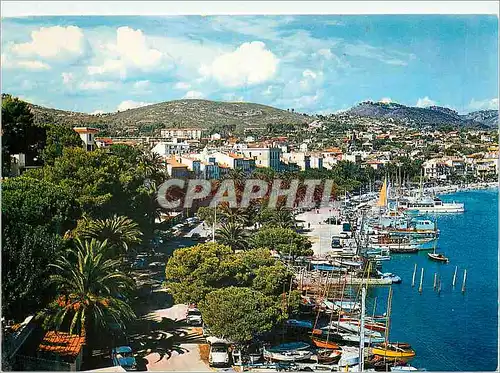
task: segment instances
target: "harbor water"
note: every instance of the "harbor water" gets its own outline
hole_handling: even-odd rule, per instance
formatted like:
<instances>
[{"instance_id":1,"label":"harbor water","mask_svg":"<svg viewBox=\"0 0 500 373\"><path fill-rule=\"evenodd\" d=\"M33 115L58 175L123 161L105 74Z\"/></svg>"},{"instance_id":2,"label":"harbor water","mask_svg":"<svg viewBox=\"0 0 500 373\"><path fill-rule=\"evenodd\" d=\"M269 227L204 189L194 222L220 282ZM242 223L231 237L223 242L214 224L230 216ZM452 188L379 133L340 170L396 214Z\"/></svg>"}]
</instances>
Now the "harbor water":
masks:
<instances>
[{"instance_id":1,"label":"harbor water","mask_svg":"<svg viewBox=\"0 0 500 373\"><path fill-rule=\"evenodd\" d=\"M442 196L443 201L465 202L466 211L461 214L437 215L438 227L440 234L436 252L441 252L450 259L448 264L431 261L425 251L414 254L393 254L391 260L383 263L383 271L395 273L401 277L404 282L393 286L392 311L390 334L390 341L410 342L417 354L411 363L417 367L421 367L431 371L492 371L497 369L498 337L498 189L462 192ZM375 304L377 315L385 311L388 291L386 287L369 289L369 302L366 313L371 313ZM441 282L441 291L434 290L434 276L436 272ZM423 267L424 272L422 293L419 293L420 274ZM466 289L462 294L462 285L465 268L467 270ZM456 265L458 267L456 285L451 286ZM411 285L415 262L417 266L414 288Z\"/></svg>"}]
</instances>

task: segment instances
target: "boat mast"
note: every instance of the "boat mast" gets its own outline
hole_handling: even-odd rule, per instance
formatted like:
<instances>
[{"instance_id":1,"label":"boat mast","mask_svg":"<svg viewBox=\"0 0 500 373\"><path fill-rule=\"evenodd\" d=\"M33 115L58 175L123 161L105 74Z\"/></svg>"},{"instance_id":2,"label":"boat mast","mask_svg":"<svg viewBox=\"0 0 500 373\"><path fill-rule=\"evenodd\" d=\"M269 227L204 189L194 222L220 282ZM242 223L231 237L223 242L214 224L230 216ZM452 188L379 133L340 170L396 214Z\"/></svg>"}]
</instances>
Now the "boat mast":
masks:
<instances>
[{"instance_id":1,"label":"boat mast","mask_svg":"<svg viewBox=\"0 0 500 373\"><path fill-rule=\"evenodd\" d=\"M361 306L360 327L360 338L359 359L359 371L362 372L364 371L364 338L365 330L364 332L365 316L365 307L366 293L366 289L364 285L362 287L361 302Z\"/></svg>"}]
</instances>

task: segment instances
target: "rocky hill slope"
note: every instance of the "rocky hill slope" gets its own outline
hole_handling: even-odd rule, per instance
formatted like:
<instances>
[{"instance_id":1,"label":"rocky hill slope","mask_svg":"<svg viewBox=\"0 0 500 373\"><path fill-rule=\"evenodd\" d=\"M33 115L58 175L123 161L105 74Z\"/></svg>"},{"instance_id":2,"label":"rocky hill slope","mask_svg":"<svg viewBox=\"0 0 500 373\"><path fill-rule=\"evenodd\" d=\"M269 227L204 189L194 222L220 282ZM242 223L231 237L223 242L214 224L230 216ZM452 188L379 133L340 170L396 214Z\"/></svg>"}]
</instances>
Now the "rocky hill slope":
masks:
<instances>
[{"instance_id":1,"label":"rocky hill slope","mask_svg":"<svg viewBox=\"0 0 500 373\"><path fill-rule=\"evenodd\" d=\"M409 125L424 126L441 126L448 125L484 128L489 127L496 127L498 123L497 111L492 110L485 112L473 112L462 116L452 109L436 106L431 106L426 108L405 106L397 103L387 103L366 101L361 103L347 111L347 113L364 117L371 117L381 119L391 119L400 121Z\"/></svg>"},{"instance_id":2,"label":"rocky hill slope","mask_svg":"<svg viewBox=\"0 0 500 373\"><path fill-rule=\"evenodd\" d=\"M112 135L125 135L151 133L162 128L204 128L210 131L231 131L242 132L246 129L253 129L264 128L271 123L304 124L314 120L309 116L254 103L239 103L219 102L204 100L175 100L146 106L115 113L93 115L82 113L59 110L32 105L32 109L35 115L35 120L40 123L47 123L51 122L64 123L73 126L93 126L99 128Z\"/></svg>"}]
</instances>

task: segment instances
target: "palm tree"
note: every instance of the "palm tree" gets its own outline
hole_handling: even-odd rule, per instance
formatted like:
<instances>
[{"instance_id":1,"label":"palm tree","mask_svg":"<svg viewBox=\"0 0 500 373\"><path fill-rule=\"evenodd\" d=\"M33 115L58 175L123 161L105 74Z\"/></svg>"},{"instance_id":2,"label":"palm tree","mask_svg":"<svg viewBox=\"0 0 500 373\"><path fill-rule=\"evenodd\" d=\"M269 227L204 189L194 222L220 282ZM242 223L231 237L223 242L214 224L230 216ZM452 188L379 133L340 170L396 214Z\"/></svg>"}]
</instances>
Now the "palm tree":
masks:
<instances>
[{"instance_id":1,"label":"palm tree","mask_svg":"<svg viewBox=\"0 0 500 373\"><path fill-rule=\"evenodd\" d=\"M139 168L144 172L144 176L148 179L156 181L160 183L164 181L165 177L165 167L164 162L161 156L157 153L152 152L146 149L142 154L139 160Z\"/></svg>"},{"instance_id":2,"label":"palm tree","mask_svg":"<svg viewBox=\"0 0 500 373\"><path fill-rule=\"evenodd\" d=\"M269 223L274 226L276 227L283 228L295 228L296 225L295 218L292 213L289 209L281 208L277 208L271 216Z\"/></svg>"},{"instance_id":3,"label":"palm tree","mask_svg":"<svg viewBox=\"0 0 500 373\"><path fill-rule=\"evenodd\" d=\"M233 251L240 250L246 250L248 246L245 230L238 224L231 222L224 225L216 231L216 240L220 243L231 247Z\"/></svg>"},{"instance_id":4,"label":"palm tree","mask_svg":"<svg viewBox=\"0 0 500 373\"><path fill-rule=\"evenodd\" d=\"M81 235L84 238L95 239L101 242L107 241L109 248L127 251L131 245L140 243L142 234L137 223L125 216L119 216L115 215L111 218L105 219L91 220L84 229Z\"/></svg>"},{"instance_id":5,"label":"palm tree","mask_svg":"<svg viewBox=\"0 0 500 373\"><path fill-rule=\"evenodd\" d=\"M83 241L76 239L76 247L60 256L54 264L48 265L55 271L50 277L50 284L56 287L57 295L53 302L49 304L48 308L40 312L37 317L43 319L45 328L59 330L63 328L68 330L70 334L87 335L88 332L97 331L109 327L112 322L123 328L125 322L134 318L135 314L127 301L127 294L133 289L134 281L125 274L119 271L120 260L106 259L107 241L101 242L94 239L90 241Z\"/></svg>"}]
</instances>

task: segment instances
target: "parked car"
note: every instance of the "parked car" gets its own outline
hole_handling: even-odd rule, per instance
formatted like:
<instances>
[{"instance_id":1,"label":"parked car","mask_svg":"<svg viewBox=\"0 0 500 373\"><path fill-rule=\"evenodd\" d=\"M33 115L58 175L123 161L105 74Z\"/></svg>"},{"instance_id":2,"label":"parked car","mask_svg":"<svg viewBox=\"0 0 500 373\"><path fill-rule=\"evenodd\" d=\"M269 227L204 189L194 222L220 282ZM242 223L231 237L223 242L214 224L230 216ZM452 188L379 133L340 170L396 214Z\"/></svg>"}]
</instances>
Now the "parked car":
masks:
<instances>
[{"instance_id":1,"label":"parked car","mask_svg":"<svg viewBox=\"0 0 500 373\"><path fill-rule=\"evenodd\" d=\"M202 325L202 318L201 313L198 308L194 305L190 305L186 313L186 323L189 325L195 325L197 326Z\"/></svg>"},{"instance_id":2,"label":"parked car","mask_svg":"<svg viewBox=\"0 0 500 373\"><path fill-rule=\"evenodd\" d=\"M229 350L228 346L224 343L214 343L210 345L209 362L210 367L227 367L230 363L229 354Z\"/></svg>"},{"instance_id":3,"label":"parked car","mask_svg":"<svg viewBox=\"0 0 500 373\"><path fill-rule=\"evenodd\" d=\"M119 347L113 348L111 354L114 367L115 366L120 366L128 371L132 371L137 369L137 365L136 360L131 347L127 346L121 346Z\"/></svg>"}]
</instances>

